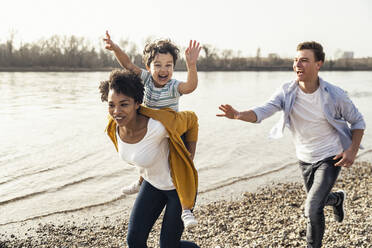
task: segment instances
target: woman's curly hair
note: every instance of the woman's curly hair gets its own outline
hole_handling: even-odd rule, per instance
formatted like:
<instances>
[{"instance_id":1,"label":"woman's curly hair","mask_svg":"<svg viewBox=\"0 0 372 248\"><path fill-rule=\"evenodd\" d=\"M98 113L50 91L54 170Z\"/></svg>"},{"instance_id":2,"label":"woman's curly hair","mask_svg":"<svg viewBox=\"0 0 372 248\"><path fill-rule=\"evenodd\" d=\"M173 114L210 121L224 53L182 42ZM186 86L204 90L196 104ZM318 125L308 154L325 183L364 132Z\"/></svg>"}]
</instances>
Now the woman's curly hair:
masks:
<instances>
[{"instance_id":1,"label":"woman's curly hair","mask_svg":"<svg viewBox=\"0 0 372 248\"><path fill-rule=\"evenodd\" d=\"M140 104L143 102L144 92L144 86L139 76L130 71L120 70L116 69L111 72L109 79L101 82L99 88L101 94L101 98L102 102L108 101L108 94L110 90L114 90L116 93L120 93L125 95L134 99L135 102Z\"/></svg>"}]
</instances>

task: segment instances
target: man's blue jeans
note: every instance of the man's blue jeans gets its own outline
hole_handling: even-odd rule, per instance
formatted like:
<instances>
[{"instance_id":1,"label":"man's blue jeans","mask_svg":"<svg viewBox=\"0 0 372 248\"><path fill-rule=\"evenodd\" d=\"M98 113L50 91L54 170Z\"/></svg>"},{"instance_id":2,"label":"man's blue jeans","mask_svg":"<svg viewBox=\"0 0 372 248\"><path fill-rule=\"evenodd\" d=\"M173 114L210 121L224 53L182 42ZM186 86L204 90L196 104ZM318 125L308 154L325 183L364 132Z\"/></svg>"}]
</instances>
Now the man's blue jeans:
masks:
<instances>
[{"instance_id":1,"label":"man's blue jeans","mask_svg":"<svg viewBox=\"0 0 372 248\"><path fill-rule=\"evenodd\" d=\"M180 240L184 228L181 216L182 208L176 190L159 190L146 181L144 180L134 204L130 217L128 229L127 242L129 248L147 248L147 240L150 232L155 222L161 214L162 210L166 207L164 214L160 236L160 248L198 248L200 247L191 242Z\"/></svg>"},{"instance_id":2,"label":"man's blue jeans","mask_svg":"<svg viewBox=\"0 0 372 248\"><path fill-rule=\"evenodd\" d=\"M333 165L340 160L333 160L333 156L315 163L306 163L301 161L299 162L303 177L307 194L305 206L305 215L308 219L307 230L307 239L308 247L316 248L321 247L325 228L324 206L329 205L334 206L339 204L340 198L337 194L331 192L340 171L341 167Z\"/></svg>"}]
</instances>

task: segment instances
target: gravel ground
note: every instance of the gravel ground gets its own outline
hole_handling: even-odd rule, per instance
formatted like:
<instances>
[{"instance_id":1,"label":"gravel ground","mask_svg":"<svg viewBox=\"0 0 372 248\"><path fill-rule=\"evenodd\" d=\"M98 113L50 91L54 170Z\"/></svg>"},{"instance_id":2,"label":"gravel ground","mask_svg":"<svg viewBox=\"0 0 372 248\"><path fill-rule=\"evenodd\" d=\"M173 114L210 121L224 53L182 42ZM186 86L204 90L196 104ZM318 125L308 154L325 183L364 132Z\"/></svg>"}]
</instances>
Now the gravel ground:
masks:
<instances>
[{"instance_id":1,"label":"gravel ground","mask_svg":"<svg viewBox=\"0 0 372 248\"><path fill-rule=\"evenodd\" d=\"M200 247L213 248L244 247L306 247L305 233L306 221L303 215L303 204L306 197L301 183L286 183L272 185L261 189L255 193L245 193L236 201L219 201L196 207L195 214L200 224L193 230L184 232L183 239L196 242ZM356 247L362 248L372 247L372 194L369 190L372 186L372 164L368 162L359 162L349 169L343 169L333 190L341 189L346 190L347 194L345 219L342 224L334 221L331 207L325 208L326 222L326 230L322 245L327 248ZM125 242L128 220L107 217L103 220L93 220L78 224L72 221L67 221L64 225L46 224L41 224L29 230L29 234L25 234L22 238L15 235L0 234L0 248L31 247L126 247ZM154 248L158 246L159 232L161 223L159 219L150 235L147 246Z\"/></svg>"}]
</instances>

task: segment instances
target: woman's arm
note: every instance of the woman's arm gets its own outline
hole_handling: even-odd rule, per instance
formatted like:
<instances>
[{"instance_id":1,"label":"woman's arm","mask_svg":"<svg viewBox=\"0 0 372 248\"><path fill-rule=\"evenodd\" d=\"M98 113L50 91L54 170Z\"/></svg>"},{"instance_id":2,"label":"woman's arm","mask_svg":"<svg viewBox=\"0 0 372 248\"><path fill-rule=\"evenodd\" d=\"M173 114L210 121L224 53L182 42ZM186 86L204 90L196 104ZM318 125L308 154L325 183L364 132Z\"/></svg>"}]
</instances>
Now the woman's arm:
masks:
<instances>
[{"instance_id":1,"label":"woman's arm","mask_svg":"<svg viewBox=\"0 0 372 248\"><path fill-rule=\"evenodd\" d=\"M185 145L187 149L190 153L190 156L193 161L195 154L196 150L196 146L197 142L185 142Z\"/></svg>"},{"instance_id":2,"label":"woman's arm","mask_svg":"<svg viewBox=\"0 0 372 248\"><path fill-rule=\"evenodd\" d=\"M178 121L177 125L178 125L177 129L180 135L185 134L185 142L188 143L194 142L196 143L198 139L198 118L194 112L190 111L182 111L177 113L178 116L177 121Z\"/></svg>"}]
</instances>

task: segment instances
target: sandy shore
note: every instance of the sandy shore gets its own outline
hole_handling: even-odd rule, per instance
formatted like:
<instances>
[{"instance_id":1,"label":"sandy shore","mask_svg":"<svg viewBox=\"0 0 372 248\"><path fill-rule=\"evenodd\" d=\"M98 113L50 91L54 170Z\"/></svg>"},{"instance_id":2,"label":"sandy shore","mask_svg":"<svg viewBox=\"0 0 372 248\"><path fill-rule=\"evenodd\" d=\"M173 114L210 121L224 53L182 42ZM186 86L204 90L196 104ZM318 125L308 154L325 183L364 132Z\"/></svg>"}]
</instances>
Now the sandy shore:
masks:
<instances>
[{"instance_id":1,"label":"sandy shore","mask_svg":"<svg viewBox=\"0 0 372 248\"><path fill-rule=\"evenodd\" d=\"M271 185L260 189L255 192L246 192L237 197L199 205L194 212L200 224L191 231L184 231L183 239L196 242L200 247L227 247L306 247L305 236L306 221L303 215L303 204L305 197L302 183L297 180L288 180L284 183ZM15 234L10 231L2 231L0 235L0 248L11 247L126 247L125 242L128 221L122 214L116 216L110 216L82 221L76 221L69 219L64 222L48 222L44 221L32 226L25 225L22 235ZM328 207L325 209L326 221L326 230L323 242L325 247L371 247L372 241L372 194L369 190L372 186L372 164L368 162L358 162L350 169L343 169L333 190L342 189L347 190L348 196L346 202L346 216L343 223L338 223L333 220L332 208ZM148 247L158 247L158 240L161 221L158 221L148 240Z\"/></svg>"}]
</instances>

